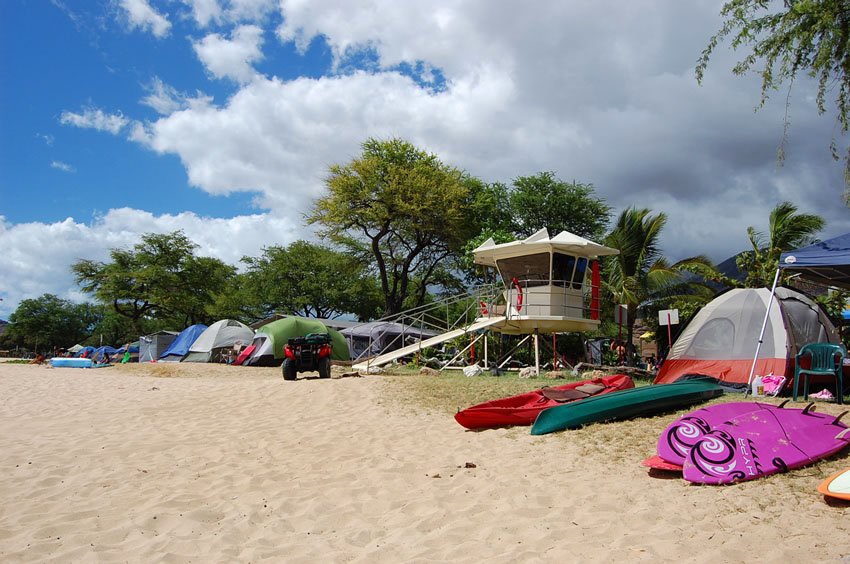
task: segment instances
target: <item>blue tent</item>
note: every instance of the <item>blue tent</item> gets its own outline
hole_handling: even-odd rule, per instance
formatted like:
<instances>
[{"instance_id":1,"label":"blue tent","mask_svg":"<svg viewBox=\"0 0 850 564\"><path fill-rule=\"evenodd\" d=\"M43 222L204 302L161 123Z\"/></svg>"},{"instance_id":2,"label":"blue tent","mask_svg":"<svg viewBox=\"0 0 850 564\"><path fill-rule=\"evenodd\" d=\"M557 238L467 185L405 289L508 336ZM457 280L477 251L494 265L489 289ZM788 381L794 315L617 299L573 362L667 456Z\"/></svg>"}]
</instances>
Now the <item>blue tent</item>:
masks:
<instances>
[{"instance_id":1,"label":"blue tent","mask_svg":"<svg viewBox=\"0 0 850 564\"><path fill-rule=\"evenodd\" d=\"M97 348L91 356L92 360L97 363L104 363L109 361L115 354L121 352L123 355L123 351L107 345L108 346L102 346Z\"/></svg>"},{"instance_id":2,"label":"blue tent","mask_svg":"<svg viewBox=\"0 0 850 564\"><path fill-rule=\"evenodd\" d=\"M850 290L850 233L843 235L802 248L786 252L781 254L779 268L785 271L799 272L802 278L826 285Z\"/></svg>"},{"instance_id":3,"label":"blue tent","mask_svg":"<svg viewBox=\"0 0 850 564\"><path fill-rule=\"evenodd\" d=\"M159 361L170 362L168 361L178 362L182 360L188 353L191 346L201 333L208 328L206 324L197 324L186 328L178 335L167 349L163 351L159 357Z\"/></svg>"}]
</instances>

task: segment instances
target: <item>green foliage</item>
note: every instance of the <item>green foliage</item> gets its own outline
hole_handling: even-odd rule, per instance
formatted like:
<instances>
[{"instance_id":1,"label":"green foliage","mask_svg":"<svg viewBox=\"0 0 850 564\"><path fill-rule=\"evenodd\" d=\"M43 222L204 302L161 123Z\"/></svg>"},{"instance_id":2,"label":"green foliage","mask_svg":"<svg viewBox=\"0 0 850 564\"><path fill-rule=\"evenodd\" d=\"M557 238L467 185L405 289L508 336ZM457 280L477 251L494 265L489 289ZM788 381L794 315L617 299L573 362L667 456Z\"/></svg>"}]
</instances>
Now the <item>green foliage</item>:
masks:
<instances>
[{"instance_id":1,"label":"green foliage","mask_svg":"<svg viewBox=\"0 0 850 564\"><path fill-rule=\"evenodd\" d=\"M475 221L471 221L475 194L482 189L482 184L461 171L442 163L435 155L427 153L400 139L384 141L370 139L363 143L361 156L344 165L332 165L325 183L329 193L315 202L307 222L321 226L321 233L333 242L344 246L357 256L371 255L370 265L377 275L384 298L385 315L400 312L410 296L416 305L423 303L427 287L431 284L438 269L451 272L450 264L466 241L481 230ZM411 282L419 280L413 288Z\"/></svg>"},{"instance_id":2,"label":"green foliage","mask_svg":"<svg viewBox=\"0 0 850 564\"><path fill-rule=\"evenodd\" d=\"M196 323L212 321L206 309L217 293L222 291L235 273L235 268L217 259L194 256L196 246L180 231L168 234L147 234L142 236L142 241L131 250L111 249L111 262L104 263L88 260L80 260L72 265L72 270L83 290L93 294L102 303L111 305L116 313L130 319L134 334L141 334L145 319L155 318L172 322L176 326L184 327Z\"/></svg>"},{"instance_id":3,"label":"green foliage","mask_svg":"<svg viewBox=\"0 0 850 564\"><path fill-rule=\"evenodd\" d=\"M797 207L789 202L782 202L771 210L769 221L769 230L767 235L757 231L751 225L747 230L749 240L753 250L740 254L735 263L739 270L746 273L744 287L752 288L763 287L771 287L778 267L781 253L814 243L814 235L824 227L825 221L817 215L797 213ZM787 280L787 274L783 274L782 283Z\"/></svg>"},{"instance_id":4,"label":"green foliage","mask_svg":"<svg viewBox=\"0 0 850 564\"><path fill-rule=\"evenodd\" d=\"M273 246L265 249L260 257L243 259L248 267L241 293L260 318L275 313L284 313L308 317L333 318L345 313L353 313L362 319L372 318L380 307L380 295L375 281L356 258L324 246L302 241L297 241L286 247Z\"/></svg>"},{"instance_id":5,"label":"green foliage","mask_svg":"<svg viewBox=\"0 0 850 564\"><path fill-rule=\"evenodd\" d=\"M748 47L751 52L732 69L738 75L746 74L761 63L761 107L773 92L787 82L789 90L798 74L807 75L817 81L816 103L819 114L826 113L827 94L833 95L842 134L846 133L850 124L850 5L847 0L800 0L780 2L768 2L764 0L729 0L722 7L723 26L709 41L698 62L696 69L697 80L701 82L711 56L719 42L730 37L732 48ZM845 178L850 186L850 148L845 157ZM839 157L834 137L830 146L834 159ZM850 197L850 192L845 192L845 198ZM780 161L784 154L780 148ZM786 117L786 134L789 125Z\"/></svg>"},{"instance_id":6,"label":"green foliage","mask_svg":"<svg viewBox=\"0 0 850 564\"><path fill-rule=\"evenodd\" d=\"M97 310L89 304L75 304L51 294L45 294L38 298L23 300L10 316L5 336L15 344L31 347L37 351L52 352L53 347L67 348L85 340L91 335L93 327L99 322L100 316Z\"/></svg>"},{"instance_id":7,"label":"green foliage","mask_svg":"<svg viewBox=\"0 0 850 564\"><path fill-rule=\"evenodd\" d=\"M639 313L653 326L649 313L661 309L677 300L693 300L695 304L704 303L714 296L714 291L700 279L689 278L684 275L690 271L710 271L715 270L710 261L704 256L689 257L672 265L664 258L658 245L660 234L666 222L666 215L662 213L652 216L649 209L626 208L620 215L614 227L605 240L606 245L618 249L621 254L605 259L603 285L610 296L612 304L627 304L629 312L627 322L627 346L631 349L635 320Z\"/></svg>"},{"instance_id":8,"label":"green foliage","mask_svg":"<svg viewBox=\"0 0 850 564\"><path fill-rule=\"evenodd\" d=\"M552 236L565 230L580 236L596 241L603 237L611 214L611 208L601 199L594 197L594 190L592 184L568 183L557 179L553 172L542 172L535 175L515 178L512 189L509 193L510 210L513 221L511 225L512 230L517 237L527 237L545 227Z\"/></svg>"}]
</instances>

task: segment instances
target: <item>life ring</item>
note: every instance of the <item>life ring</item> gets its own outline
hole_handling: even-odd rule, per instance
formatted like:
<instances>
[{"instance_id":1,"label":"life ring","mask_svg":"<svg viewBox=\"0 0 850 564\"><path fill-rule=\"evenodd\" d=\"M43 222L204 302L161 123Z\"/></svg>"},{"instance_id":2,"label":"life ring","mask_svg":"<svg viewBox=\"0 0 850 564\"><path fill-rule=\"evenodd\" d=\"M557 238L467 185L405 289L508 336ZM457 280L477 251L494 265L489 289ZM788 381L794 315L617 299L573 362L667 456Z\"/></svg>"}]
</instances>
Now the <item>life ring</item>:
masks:
<instances>
[{"instance_id":1,"label":"life ring","mask_svg":"<svg viewBox=\"0 0 850 564\"><path fill-rule=\"evenodd\" d=\"M518 280L515 276L512 280L512 283L517 290L517 300L516 307L517 313L521 311L523 303L523 290Z\"/></svg>"},{"instance_id":2,"label":"life ring","mask_svg":"<svg viewBox=\"0 0 850 564\"><path fill-rule=\"evenodd\" d=\"M484 301L480 301L480 307L482 315L487 316L489 312L488 311L487 305Z\"/></svg>"}]
</instances>

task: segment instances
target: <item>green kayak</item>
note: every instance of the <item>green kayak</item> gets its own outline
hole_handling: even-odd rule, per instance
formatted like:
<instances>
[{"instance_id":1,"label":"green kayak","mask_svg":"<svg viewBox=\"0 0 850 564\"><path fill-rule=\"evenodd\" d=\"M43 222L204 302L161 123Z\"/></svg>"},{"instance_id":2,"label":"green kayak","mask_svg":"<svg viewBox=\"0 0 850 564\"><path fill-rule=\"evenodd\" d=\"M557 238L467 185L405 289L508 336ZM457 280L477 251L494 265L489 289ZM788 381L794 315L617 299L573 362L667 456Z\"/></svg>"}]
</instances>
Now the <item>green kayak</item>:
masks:
<instances>
[{"instance_id":1,"label":"green kayak","mask_svg":"<svg viewBox=\"0 0 850 564\"><path fill-rule=\"evenodd\" d=\"M544 410L537 417L531 429L531 435L539 435L574 428L590 423L609 420L621 419L679 408L705 401L723 394L723 389L709 379L690 379L667 384L644 386L587 398L579 402L569 403Z\"/></svg>"}]
</instances>

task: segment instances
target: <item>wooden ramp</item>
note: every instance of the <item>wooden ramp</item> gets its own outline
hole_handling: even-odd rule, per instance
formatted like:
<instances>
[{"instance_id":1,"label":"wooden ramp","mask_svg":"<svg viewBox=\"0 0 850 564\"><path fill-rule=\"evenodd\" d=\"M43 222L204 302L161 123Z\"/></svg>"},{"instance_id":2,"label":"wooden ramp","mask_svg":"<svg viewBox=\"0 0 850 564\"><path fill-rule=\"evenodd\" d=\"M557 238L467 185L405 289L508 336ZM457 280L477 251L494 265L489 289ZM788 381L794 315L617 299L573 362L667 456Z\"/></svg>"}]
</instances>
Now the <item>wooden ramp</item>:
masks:
<instances>
[{"instance_id":1,"label":"wooden ramp","mask_svg":"<svg viewBox=\"0 0 850 564\"><path fill-rule=\"evenodd\" d=\"M369 367L376 366L381 366L405 356L415 353L421 350L464 335L473 332L489 327L505 323L507 318L503 315L478 320L467 326L444 333L407 346L371 359L354 364L352 368L359 371L366 371Z\"/></svg>"}]
</instances>

